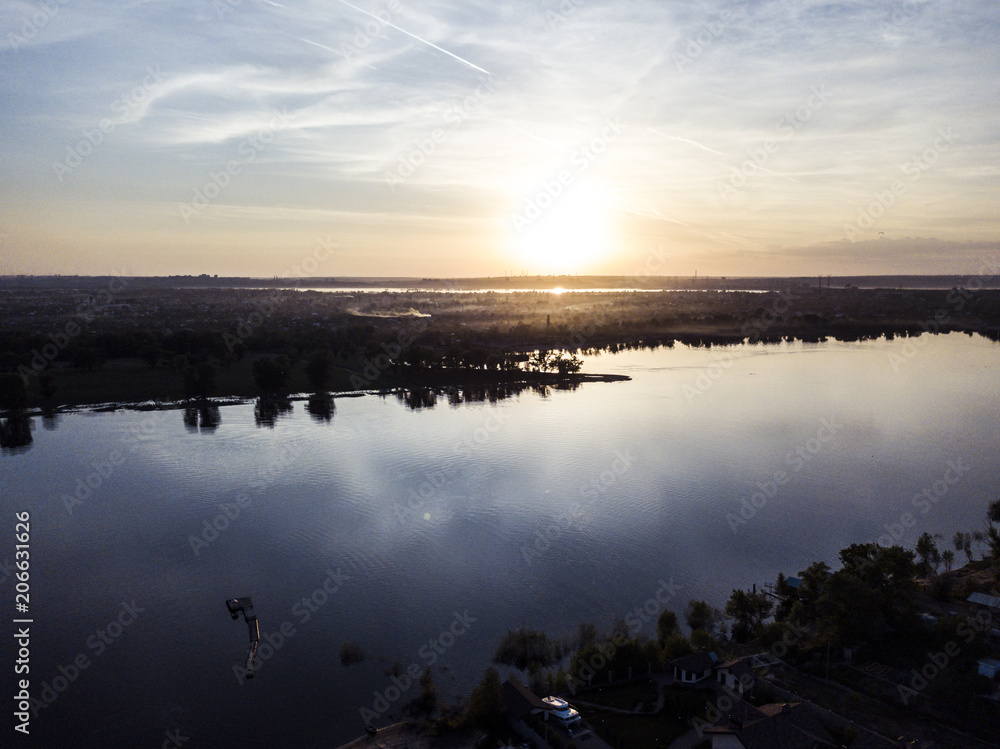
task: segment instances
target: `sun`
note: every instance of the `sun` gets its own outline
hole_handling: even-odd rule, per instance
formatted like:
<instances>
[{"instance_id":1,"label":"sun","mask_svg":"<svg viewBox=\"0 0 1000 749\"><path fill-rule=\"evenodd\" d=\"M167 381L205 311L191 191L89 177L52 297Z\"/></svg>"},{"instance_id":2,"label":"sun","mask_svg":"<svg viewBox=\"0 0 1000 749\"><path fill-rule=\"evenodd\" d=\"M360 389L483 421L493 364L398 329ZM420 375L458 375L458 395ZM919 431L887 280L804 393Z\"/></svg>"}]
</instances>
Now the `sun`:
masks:
<instances>
[{"instance_id":1,"label":"sun","mask_svg":"<svg viewBox=\"0 0 1000 749\"><path fill-rule=\"evenodd\" d=\"M518 215L522 220L516 222L512 233L515 253L520 266L536 274L556 275L578 273L607 256L611 250L607 213L608 207L598 191L584 184L569 187L556 196L541 193L532 201L527 201Z\"/></svg>"}]
</instances>

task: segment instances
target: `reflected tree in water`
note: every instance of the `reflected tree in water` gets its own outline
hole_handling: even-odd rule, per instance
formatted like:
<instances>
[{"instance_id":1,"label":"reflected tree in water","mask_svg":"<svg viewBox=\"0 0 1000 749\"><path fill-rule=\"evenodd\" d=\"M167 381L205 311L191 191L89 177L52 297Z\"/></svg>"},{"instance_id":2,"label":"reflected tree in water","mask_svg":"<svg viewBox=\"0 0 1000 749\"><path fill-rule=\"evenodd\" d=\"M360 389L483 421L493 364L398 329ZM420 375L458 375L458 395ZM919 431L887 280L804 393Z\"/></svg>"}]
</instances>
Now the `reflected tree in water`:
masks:
<instances>
[{"instance_id":1,"label":"reflected tree in water","mask_svg":"<svg viewBox=\"0 0 1000 749\"><path fill-rule=\"evenodd\" d=\"M0 377L0 416L0 446L4 453L22 453L33 441L32 435L33 421L23 410L27 405L28 395L25 380L19 375L11 373L2 373Z\"/></svg>"},{"instance_id":2,"label":"reflected tree in water","mask_svg":"<svg viewBox=\"0 0 1000 749\"><path fill-rule=\"evenodd\" d=\"M307 404L307 411L317 422L331 423L335 411L335 401L330 393L323 392L310 395Z\"/></svg>"},{"instance_id":3,"label":"reflected tree in water","mask_svg":"<svg viewBox=\"0 0 1000 749\"><path fill-rule=\"evenodd\" d=\"M434 391L428 388L415 388L413 389L401 389L394 391L394 395L399 401L405 405L408 410L415 411L434 408L437 404L438 394Z\"/></svg>"},{"instance_id":4,"label":"reflected tree in water","mask_svg":"<svg viewBox=\"0 0 1000 749\"><path fill-rule=\"evenodd\" d=\"M255 403L254 412L255 422L258 427L265 427L273 428L278 418L291 413L293 409L293 404L289 399L278 397L259 397Z\"/></svg>"},{"instance_id":5,"label":"reflected tree in water","mask_svg":"<svg viewBox=\"0 0 1000 749\"><path fill-rule=\"evenodd\" d=\"M221 418L219 407L208 401L204 401L195 406L188 406L183 413L183 421L188 430L192 432L211 432L218 428Z\"/></svg>"},{"instance_id":6,"label":"reflected tree in water","mask_svg":"<svg viewBox=\"0 0 1000 749\"><path fill-rule=\"evenodd\" d=\"M33 426L33 419L26 414L17 412L8 412L0 421L0 446L4 453L14 454L24 452L33 442L32 432Z\"/></svg>"},{"instance_id":7,"label":"reflected tree in water","mask_svg":"<svg viewBox=\"0 0 1000 749\"><path fill-rule=\"evenodd\" d=\"M43 411L42 420L43 428L47 431L54 431L58 428L61 418L61 414L53 410L47 409Z\"/></svg>"}]
</instances>

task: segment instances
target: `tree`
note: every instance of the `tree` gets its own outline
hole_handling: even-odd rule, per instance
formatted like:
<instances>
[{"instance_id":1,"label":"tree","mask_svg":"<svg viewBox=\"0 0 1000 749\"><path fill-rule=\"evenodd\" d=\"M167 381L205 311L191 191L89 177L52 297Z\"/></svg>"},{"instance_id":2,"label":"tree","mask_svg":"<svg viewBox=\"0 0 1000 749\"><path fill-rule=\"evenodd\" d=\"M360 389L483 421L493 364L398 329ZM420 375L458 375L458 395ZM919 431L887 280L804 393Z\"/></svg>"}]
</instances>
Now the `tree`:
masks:
<instances>
[{"instance_id":1,"label":"tree","mask_svg":"<svg viewBox=\"0 0 1000 749\"><path fill-rule=\"evenodd\" d=\"M725 607L725 614L735 620L732 630L734 639L738 642L744 642L755 637L766 619L770 616L773 609L773 601L763 592L753 592L734 589Z\"/></svg>"},{"instance_id":2,"label":"tree","mask_svg":"<svg viewBox=\"0 0 1000 749\"><path fill-rule=\"evenodd\" d=\"M941 558L945 565L945 572L950 572L955 558L955 553L951 550L946 550L941 553Z\"/></svg>"},{"instance_id":3,"label":"tree","mask_svg":"<svg viewBox=\"0 0 1000 749\"><path fill-rule=\"evenodd\" d=\"M679 623L676 614L668 609L665 609L659 616L657 622L657 637L658 641L662 646L672 636L680 633Z\"/></svg>"},{"instance_id":4,"label":"tree","mask_svg":"<svg viewBox=\"0 0 1000 749\"><path fill-rule=\"evenodd\" d=\"M984 539L988 544L990 548L991 554L995 562L1000 562L1000 498L990 503L988 507L986 520L983 535Z\"/></svg>"},{"instance_id":5,"label":"tree","mask_svg":"<svg viewBox=\"0 0 1000 749\"><path fill-rule=\"evenodd\" d=\"M902 596L908 599L909 592L913 589L918 570L913 551L900 546L884 547L874 543L854 544L839 552L844 572L857 578L888 601Z\"/></svg>"},{"instance_id":6,"label":"tree","mask_svg":"<svg viewBox=\"0 0 1000 749\"><path fill-rule=\"evenodd\" d=\"M264 395L271 396L281 394L285 391L291 372L291 364L286 356L282 355L277 357L263 357L254 362L253 369L253 377L258 387Z\"/></svg>"},{"instance_id":7,"label":"tree","mask_svg":"<svg viewBox=\"0 0 1000 749\"><path fill-rule=\"evenodd\" d=\"M918 539L916 546L916 553L921 558L920 569L923 576L928 576L932 571L936 572L941 560L941 555L936 545L934 537L929 532L924 532Z\"/></svg>"},{"instance_id":8,"label":"tree","mask_svg":"<svg viewBox=\"0 0 1000 749\"><path fill-rule=\"evenodd\" d=\"M187 367L184 371L184 388L185 396L189 398L197 397L204 399L208 397L215 388L217 369L208 362L202 362L194 366Z\"/></svg>"},{"instance_id":9,"label":"tree","mask_svg":"<svg viewBox=\"0 0 1000 749\"><path fill-rule=\"evenodd\" d=\"M689 600L685 612L685 621L692 630L703 630L713 633L721 620L720 612L716 609L703 601Z\"/></svg>"},{"instance_id":10,"label":"tree","mask_svg":"<svg viewBox=\"0 0 1000 749\"><path fill-rule=\"evenodd\" d=\"M496 668L490 666L485 672L482 681L472 690L466 711L466 719L473 724L488 730L495 730L502 727L506 710L503 699L501 684L499 674Z\"/></svg>"},{"instance_id":11,"label":"tree","mask_svg":"<svg viewBox=\"0 0 1000 749\"><path fill-rule=\"evenodd\" d=\"M4 373L0 375L0 411L15 410L23 408L27 405L27 390L24 379L20 375L11 373Z\"/></svg>"},{"instance_id":12,"label":"tree","mask_svg":"<svg viewBox=\"0 0 1000 749\"><path fill-rule=\"evenodd\" d=\"M702 651L715 652L719 647L718 642L714 636L706 631L701 629L692 631L689 641L691 646L695 652Z\"/></svg>"},{"instance_id":13,"label":"tree","mask_svg":"<svg viewBox=\"0 0 1000 749\"><path fill-rule=\"evenodd\" d=\"M343 666L348 666L363 662L366 659L364 653L360 646L353 642L349 641L345 641L341 646L339 655Z\"/></svg>"},{"instance_id":14,"label":"tree","mask_svg":"<svg viewBox=\"0 0 1000 749\"><path fill-rule=\"evenodd\" d=\"M324 349L314 353L306 364L305 369L307 377L314 392L322 392L327 390L329 380L334 364L333 356L329 351Z\"/></svg>"},{"instance_id":15,"label":"tree","mask_svg":"<svg viewBox=\"0 0 1000 749\"><path fill-rule=\"evenodd\" d=\"M424 713L430 716L436 710L439 700L438 692L432 676L431 670L428 666L424 671L419 680L420 693L410 704L411 709L419 713Z\"/></svg>"},{"instance_id":16,"label":"tree","mask_svg":"<svg viewBox=\"0 0 1000 749\"><path fill-rule=\"evenodd\" d=\"M553 364L560 375L571 374L577 373L581 368L583 363L581 359L575 355L570 355L562 353L554 360Z\"/></svg>"},{"instance_id":17,"label":"tree","mask_svg":"<svg viewBox=\"0 0 1000 749\"><path fill-rule=\"evenodd\" d=\"M830 568L825 562L820 561L812 563L807 569L798 572L801 582L798 591L799 598L807 604L811 604L818 600L822 589L826 581L830 574Z\"/></svg>"},{"instance_id":18,"label":"tree","mask_svg":"<svg viewBox=\"0 0 1000 749\"><path fill-rule=\"evenodd\" d=\"M597 640L598 634L596 626L592 623L583 622L578 626L577 647L582 648L594 644Z\"/></svg>"},{"instance_id":19,"label":"tree","mask_svg":"<svg viewBox=\"0 0 1000 749\"><path fill-rule=\"evenodd\" d=\"M561 660L563 656L563 649L561 643L549 639L545 633L531 629L522 628L508 631L498 646L494 656L494 662L505 665L511 665L523 671L528 669L534 663L542 667L553 665Z\"/></svg>"},{"instance_id":20,"label":"tree","mask_svg":"<svg viewBox=\"0 0 1000 749\"><path fill-rule=\"evenodd\" d=\"M957 531L953 538L953 543L956 552L964 552L967 558L967 562L972 563L972 549L973 533Z\"/></svg>"},{"instance_id":21,"label":"tree","mask_svg":"<svg viewBox=\"0 0 1000 749\"><path fill-rule=\"evenodd\" d=\"M46 370L39 374L38 380L39 394L43 400L47 402L51 400L57 389L55 385L53 376L51 372Z\"/></svg>"},{"instance_id":22,"label":"tree","mask_svg":"<svg viewBox=\"0 0 1000 749\"><path fill-rule=\"evenodd\" d=\"M879 597L872 589L852 574L840 570L829 578L816 605L818 616L819 629L825 632L827 638L835 644L847 644L861 642L877 643L886 635L887 621L881 609Z\"/></svg>"}]
</instances>

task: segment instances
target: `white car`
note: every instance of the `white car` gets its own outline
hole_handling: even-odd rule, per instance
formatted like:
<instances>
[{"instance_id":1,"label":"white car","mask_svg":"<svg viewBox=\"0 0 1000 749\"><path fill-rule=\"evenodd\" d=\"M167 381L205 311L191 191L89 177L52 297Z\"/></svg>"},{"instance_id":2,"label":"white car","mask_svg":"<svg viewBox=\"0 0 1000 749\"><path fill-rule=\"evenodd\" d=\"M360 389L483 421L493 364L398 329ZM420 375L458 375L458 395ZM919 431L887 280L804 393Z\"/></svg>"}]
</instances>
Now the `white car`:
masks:
<instances>
[{"instance_id":1,"label":"white car","mask_svg":"<svg viewBox=\"0 0 1000 749\"><path fill-rule=\"evenodd\" d=\"M581 717L577 710L564 700L550 696L542 700L553 708L548 713L563 726L570 726L578 724L581 720Z\"/></svg>"}]
</instances>

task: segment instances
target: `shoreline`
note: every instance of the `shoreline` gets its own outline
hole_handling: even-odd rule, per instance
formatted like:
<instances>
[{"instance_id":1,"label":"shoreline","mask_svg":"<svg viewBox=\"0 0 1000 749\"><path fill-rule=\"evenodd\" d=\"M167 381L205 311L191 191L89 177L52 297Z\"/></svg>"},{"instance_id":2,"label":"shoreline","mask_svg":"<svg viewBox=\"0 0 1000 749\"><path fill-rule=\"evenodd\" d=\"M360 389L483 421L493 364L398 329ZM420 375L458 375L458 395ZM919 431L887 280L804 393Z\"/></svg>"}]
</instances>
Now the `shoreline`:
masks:
<instances>
[{"instance_id":1,"label":"shoreline","mask_svg":"<svg viewBox=\"0 0 1000 749\"><path fill-rule=\"evenodd\" d=\"M75 413L107 413L121 411L133 411L138 412L183 410L191 408L245 405L256 402L262 398L289 403L309 401L315 394L301 391L282 396L252 396L224 395L202 398L126 401L114 401L74 404L62 404L51 408L35 407L13 411L0 412L0 416L7 418L11 416L38 417ZM525 373L525 377L501 380L492 379L479 382L410 383L393 385L381 388L350 390L327 390L325 394L332 399L345 398L357 398L371 395L382 396L415 390L429 390L443 393L470 387L486 388L497 387L557 387L563 385L577 386L589 382L624 382L633 379L627 375L604 374L574 374L560 375L549 373Z\"/></svg>"}]
</instances>

